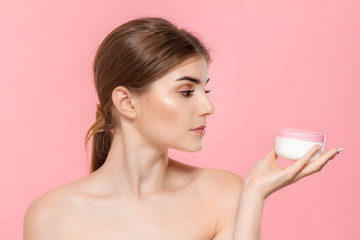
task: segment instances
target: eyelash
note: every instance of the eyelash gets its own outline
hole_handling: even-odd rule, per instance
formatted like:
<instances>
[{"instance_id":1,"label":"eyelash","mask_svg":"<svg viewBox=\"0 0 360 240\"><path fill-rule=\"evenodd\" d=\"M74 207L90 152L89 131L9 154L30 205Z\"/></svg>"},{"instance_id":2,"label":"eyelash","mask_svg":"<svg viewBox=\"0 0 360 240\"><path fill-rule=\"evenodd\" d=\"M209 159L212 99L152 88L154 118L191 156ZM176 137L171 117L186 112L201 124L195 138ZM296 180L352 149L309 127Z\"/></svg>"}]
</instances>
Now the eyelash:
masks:
<instances>
[{"instance_id":1,"label":"eyelash","mask_svg":"<svg viewBox=\"0 0 360 240\"><path fill-rule=\"evenodd\" d=\"M192 90L182 91L179 92L184 96L186 97L190 97L192 95L187 95L195 91L195 89ZM205 90L205 93L209 93L211 91L209 90ZM184 95L185 92L186 95Z\"/></svg>"}]
</instances>

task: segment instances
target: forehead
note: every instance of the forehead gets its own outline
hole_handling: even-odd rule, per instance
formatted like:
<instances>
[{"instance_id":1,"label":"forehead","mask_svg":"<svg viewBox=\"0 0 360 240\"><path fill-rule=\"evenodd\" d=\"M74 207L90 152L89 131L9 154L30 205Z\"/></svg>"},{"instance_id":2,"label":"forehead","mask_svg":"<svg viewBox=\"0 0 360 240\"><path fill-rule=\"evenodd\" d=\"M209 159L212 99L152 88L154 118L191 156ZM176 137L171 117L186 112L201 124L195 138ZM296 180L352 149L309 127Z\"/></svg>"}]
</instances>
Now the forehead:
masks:
<instances>
[{"instance_id":1,"label":"forehead","mask_svg":"<svg viewBox=\"0 0 360 240\"><path fill-rule=\"evenodd\" d=\"M206 60L202 58L195 58L197 59L192 59L188 60L176 67L168 73L165 76L154 82L154 84L169 85L182 84L180 83L188 82L186 81L179 81L184 77L188 77L200 80L200 85L205 85L206 82L208 78L208 66Z\"/></svg>"}]
</instances>

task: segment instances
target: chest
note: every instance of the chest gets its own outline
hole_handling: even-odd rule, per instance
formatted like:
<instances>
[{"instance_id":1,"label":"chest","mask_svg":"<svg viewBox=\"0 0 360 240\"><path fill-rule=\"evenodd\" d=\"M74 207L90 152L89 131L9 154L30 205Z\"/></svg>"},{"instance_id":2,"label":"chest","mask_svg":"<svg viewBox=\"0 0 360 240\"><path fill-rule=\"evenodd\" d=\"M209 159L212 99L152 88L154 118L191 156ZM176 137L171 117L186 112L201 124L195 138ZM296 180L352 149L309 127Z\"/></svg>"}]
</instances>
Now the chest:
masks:
<instances>
[{"instance_id":1,"label":"chest","mask_svg":"<svg viewBox=\"0 0 360 240\"><path fill-rule=\"evenodd\" d=\"M82 210L82 214L78 214L76 224L76 231L72 231L76 236L72 235L71 239L97 239L110 240L115 239L138 240L142 239L150 240L154 239L159 240L163 239L182 240L208 240L213 238L216 228L216 218L211 210L212 206L205 201L194 196L183 196L178 198L168 198L155 199L145 203L136 203L124 200L110 201L105 201L95 204L85 204Z\"/></svg>"}]
</instances>

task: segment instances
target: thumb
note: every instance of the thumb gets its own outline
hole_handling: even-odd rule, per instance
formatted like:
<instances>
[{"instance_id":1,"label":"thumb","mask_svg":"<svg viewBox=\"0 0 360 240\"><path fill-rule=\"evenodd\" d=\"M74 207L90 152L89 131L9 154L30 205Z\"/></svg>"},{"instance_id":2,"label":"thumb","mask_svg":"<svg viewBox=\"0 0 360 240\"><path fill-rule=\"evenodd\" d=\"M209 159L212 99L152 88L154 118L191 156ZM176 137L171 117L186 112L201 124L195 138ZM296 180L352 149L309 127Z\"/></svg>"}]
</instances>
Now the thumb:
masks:
<instances>
[{"instance_id":1,"label":"thumb","mask_svg":"<svg viewBox=\"0 0 360 240\"><path fill-rule=\"evenodd\" d=\"M275 151L275 146L274 144L270 151L266 154L265 158L269 161L276 161L276 160L278 157Z\"/></svg>"}]
</instances>

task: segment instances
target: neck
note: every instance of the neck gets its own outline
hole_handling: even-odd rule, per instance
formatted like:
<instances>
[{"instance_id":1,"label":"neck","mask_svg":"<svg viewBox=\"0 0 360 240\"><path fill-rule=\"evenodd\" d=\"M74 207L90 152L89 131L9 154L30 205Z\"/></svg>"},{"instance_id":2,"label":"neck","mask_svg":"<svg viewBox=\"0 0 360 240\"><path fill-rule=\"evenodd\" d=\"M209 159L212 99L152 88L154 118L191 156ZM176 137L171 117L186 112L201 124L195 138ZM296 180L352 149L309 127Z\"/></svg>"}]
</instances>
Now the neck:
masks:
<instances>
[{"instance_id":1,"label":"neck","mask_svg":"<svg viewBox=\"0 0 360 240\"><path fill-rule=\"evenodd\" d=\"M134 134L130 137L118 131L115 131L112 144L106 160L103 166L96 171L95 173L101 176L105 181L106 191L114 192L128 195L139 199L147 196L153 193L160 192L165 190L165 180L168 163L168 149L158 149L144 142L138 135Z\"/></svg>"}]
</instances>

